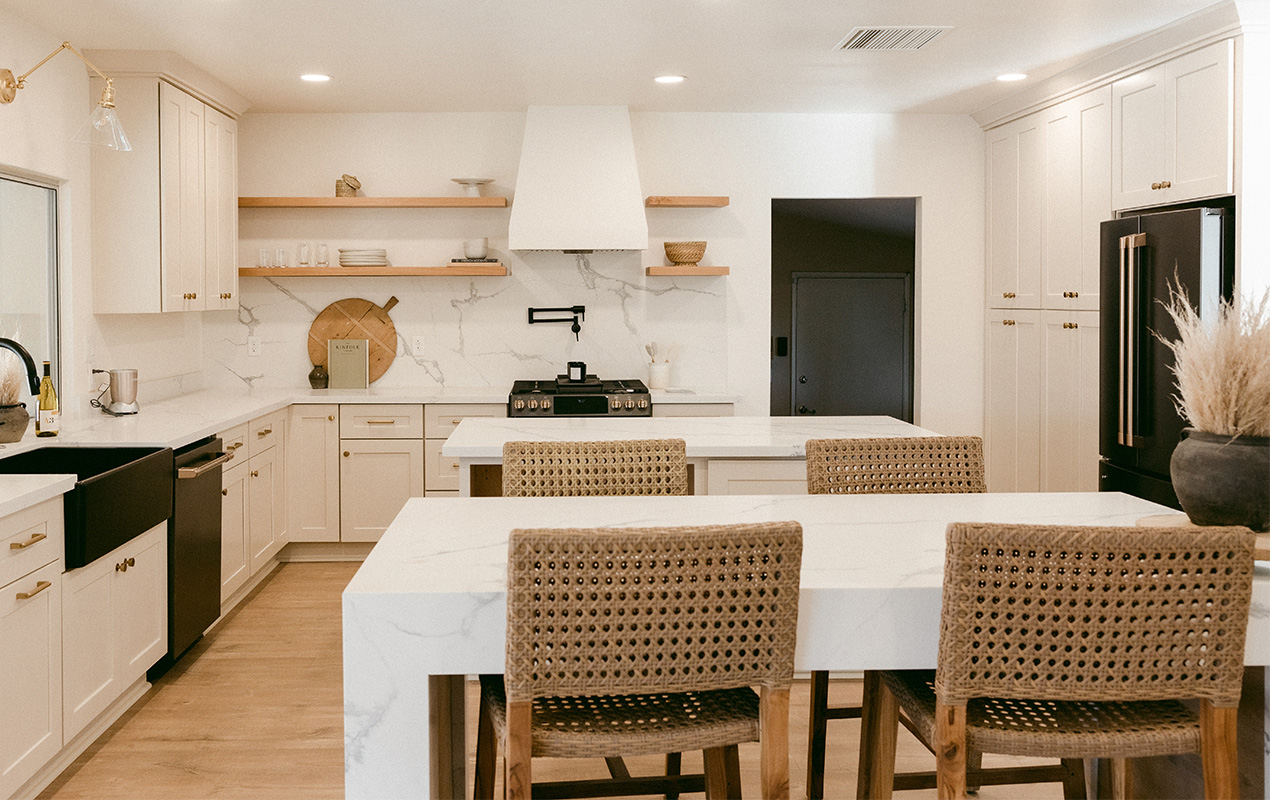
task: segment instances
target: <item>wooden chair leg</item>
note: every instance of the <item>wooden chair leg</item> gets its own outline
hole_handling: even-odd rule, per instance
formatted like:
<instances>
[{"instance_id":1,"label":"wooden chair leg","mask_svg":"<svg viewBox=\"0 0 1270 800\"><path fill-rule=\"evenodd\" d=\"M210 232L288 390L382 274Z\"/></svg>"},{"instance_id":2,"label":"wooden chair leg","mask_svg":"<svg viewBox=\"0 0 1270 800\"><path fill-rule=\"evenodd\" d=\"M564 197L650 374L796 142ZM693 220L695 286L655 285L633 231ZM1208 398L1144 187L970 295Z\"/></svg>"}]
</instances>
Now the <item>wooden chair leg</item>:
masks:
<instances>
[{"instance_id":1,"label":"wooden chair leg","mask_svg":"<svg viewBox=\"0 0 1270 800\"><path fill-rule=\"evenodd\" d=\"M682 753L667 753L665 759L665 774L668 776L682 775ZM679 796L678 790L674 789L668 789L665 795L666 800L678 800Z\"/></svg>"},{"instance_id":2,"label":"wooden chair leg","mask_svg":"<svg viewBox=\"0 0 1270 800\"><path fill-rule=\"evenodd\" d=\"M1084 763L1083 759L1063 759L1061 763L1066 772L1063 782L1063 795L1066 800L1085 800L1087 796L1086 789Z\"/></svg>"},{"instance_id":3,"label":"wooden chair leg","mask_svg":"<svg viewBox=\"0 0 1270 800\"><path fill-rule=\"evenodd\" d=\"M935 713L936 722L935 741L937 792L938 800L966 800L966 706L945 705L937 699Z\"/></svg>"},{"instance_id":4,"label":"wooden chair leg","mask_svg":"<svg viewBox=\"0 0 1270 800\"><path fill-rule=\"evenodd\" d=\"M708 748L703 750L704 773L705 779L705 793L707 800L724 800L728 797L727 776L724 747Z\"/></svg>"},{"instance_id":5,"label":"wooden chair leg","mask_svg":"<svg viewBox=\"0 0 1270 800\"><path fill-rule=\"evenodd\" d=\"M530 800L532 783L531 760L532 747L531 737L532 701L519 701L507 703L507 738L505 758L506 766L506 783L508 800Z\"/></svg>"},{"instance_id":6,"label":"wooden chair leg","mask_svg":"<svg viewBox=\"0 0 1270 800\"><path fill-rule=\"evenodd\" d=\"M739 747L735 744L723 748L724 756L724 766L726 778L726 790L728 798L742 798L739 756Z\"/></svg>"},{"instance_id":7,"label":"wooden chair leg","mask_svg":"<svg viewBox=\"0 0 1270 800\"><path fill-rule=\"evenodd\" d=\"M824 800L824 776L826 752L828 695L829 675L828 671L813 671L811 675L807 771L807 780L806 787L809 800Z\"/></svg>"},{"instance_id":8,"label":"wooden chair leg","mask_svg":"<svg viewBox=\"0 0 1270 800\"><path fill-rule=\"evenodd\" d=\"M1201 751L1206 800L1232 800L1239 796L1237 753L1237 707L1216 707L1208 700L1202 700L1200 706Z\"/></svg>"},{"instance_id":9,"label":"wooden chair leg","mask_svg":"<svg viewBox=\"0 0 1270 800\"><path fill-rule=\"evenodd\" d=\"M495 779L494 769L496 765L497 745L490 706L482 695L479 707L476 750L473 800L493 800Z\"/></svg>"},{"instance_id":10,"label":"wooden chair leg","mask_svg":"<svg viewBox=\"0 0 1270 800\"><path fill-rule=\"evenodd\" d=\"M790 689L787 685L782 689L763 687L760 692L760 709L761 761L760 765L762 797L766 800L788 800L790 793L790 785L788 754L789 710Z\"/></svg>"},{"instance_id":11,"label":"wooden chair leg","mask_svg":"<svg viewBox=\"0 0 1270 800\"><path fill-rule=\"evenodd\" d=\"M886 800L892 796L895 764L896 740L898 729L898 703L882 681L880 673L866 670L864 678L857 791L857 797L861 800Z\"/></svg>"},{"instance_id":12,"label":"wooden chair leg","mask_svg":"<svg viewBox=\"0 0 1270 800\"><path fill-rule=\"evenodd\" d=\"M1129 759L1123 758L1112 758L1110 762L1111 794L1112 800L1130 800L1132 793L1131 763Z\"/></svg>"}]
</instances>

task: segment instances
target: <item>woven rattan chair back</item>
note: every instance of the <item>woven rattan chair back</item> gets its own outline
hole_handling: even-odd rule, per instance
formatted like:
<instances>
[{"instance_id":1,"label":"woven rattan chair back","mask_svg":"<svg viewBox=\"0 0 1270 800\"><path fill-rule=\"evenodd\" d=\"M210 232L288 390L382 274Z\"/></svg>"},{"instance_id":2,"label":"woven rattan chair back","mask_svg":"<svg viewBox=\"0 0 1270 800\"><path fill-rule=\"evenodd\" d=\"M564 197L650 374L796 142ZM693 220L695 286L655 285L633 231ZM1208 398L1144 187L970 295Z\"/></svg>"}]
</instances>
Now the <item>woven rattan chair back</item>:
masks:
<instances>
[{"instance_id":1,"label":"woven rattan chair back","mask_svg":"<svg viewBox=\"0 0 1270 800\"><path fill-rule=\"evenodd\" d=\"M637 440L581 442L505 442L503 449L503 496L553 496L687 495L688 491L687 465L684 439L650 439Z\"/></svg>"},{"instance_id":2,"label":"woven rattan chair back","mask_svg":"<svg viewBox=\"0 0 1270 800\"><path fill-rule=\"evenodd\" d=\"M1243 673L1243 655L1251 592L1254 534L1241 527L1173 528L1042 526L954 523L948 529L936 690L941 703L960 706L973 697L1119 701L1201 698L1223 708L1238 704Z\"/></svg>"},{"instance_id":3,"label":"woven rattan chair back","mask_svg":"<svg viewBox=\"0 0 1270 800\"><path fill-rule=\"evenodd\" d=\"M792 677L799 593L802 530L796 521L756 524L638 529L513 530L509 543L508 604L505 679L509 702L547 696L702 691L759 685L787 689Z\"/></svg>"},{"instance_id":4,"label":"woven rattan chair back","mask_svg":"<svg viewBox=\"0 0 1270 800\"><path fill-rule=\"evenodd\" d=\"M868 438L854 439L811 439L806 444L808 494L946 493L985 492L983 444L981 437L939 437Z\"/></svg>"}]
</instances>

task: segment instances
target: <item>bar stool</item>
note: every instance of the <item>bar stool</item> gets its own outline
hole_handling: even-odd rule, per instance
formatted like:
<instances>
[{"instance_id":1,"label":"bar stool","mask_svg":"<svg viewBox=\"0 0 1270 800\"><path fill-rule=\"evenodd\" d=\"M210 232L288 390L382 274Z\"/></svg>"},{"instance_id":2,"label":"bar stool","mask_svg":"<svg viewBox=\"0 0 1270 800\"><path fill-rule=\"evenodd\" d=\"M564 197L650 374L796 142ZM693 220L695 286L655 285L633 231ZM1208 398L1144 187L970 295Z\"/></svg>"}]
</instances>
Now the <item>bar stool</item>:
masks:
<instances>
[{"instance_id":1,"label":"bar stool","mask_svg":"<svg viewBox=\"0 0 1270 800\"><path fill-rule=\"evenodd\" d=\"M709 798L740 797L738 743L760 740L763 796L788 799L788 704L796 636L802 541L801 527L795 521L753 524L639 529L513 530L508 557L508 614L505 676L483 676L478 734L475 798L493 798L496 742L504 753L504 783L507 798L591 796L705 788ZM706 768L703 782L679 776L539 784L532 783L531 756L606 757L674 752L703 748Z\"/></svg>"},{"instance_id":2,"label":"bar stool","mask_svg":"<svg viewBox=\"0 0 1270 800\"><path fill-rule=\"evenodd\" d=\"M947 493L985 492L983 448L981 437L930 437L839 439L812 439L806 443L808 494ZM811 699L807 769L807 792L811 800L824 798L827 720L860 718L863 706L828 707L829 672L813 671L811 678ZM865 673L865 705L877 681L876 674ZM929 786L934 784L932 776L924 781Z\"/></svg>"},{"instance_id":3,"label":"bar stool","mask_svg":"<svg viewBox=\"0 0 1270 800\"><path fill-rule=\"evenodd\" d=\"M647 439L641 440L556 442L511 441L503 444L503 496L589 496L684 495L688 493L687 465L684 439Z\"/></svg>"},{"instance_id":4,"label":"bar stool","mask_svg":"<svg viewBox=\"0 0 1270 800\"><path fill-rule=\"evenodd\" d=\"M869 798L891 796L897 704L934 747L939 798L965 798L968 751L1074 759L1111 757L1113 797L1131 796L1126 758L1201 752L1206 798L1238 797L1236 729L1251 592L1255 535L1241 527L1175 528L1088 527L954 523L948 527L937 671L883 672L874 737L884 745L860 756L871 760ZM1198 715L1180 700L1199 699Z\"/></svg>"}]
</instances>

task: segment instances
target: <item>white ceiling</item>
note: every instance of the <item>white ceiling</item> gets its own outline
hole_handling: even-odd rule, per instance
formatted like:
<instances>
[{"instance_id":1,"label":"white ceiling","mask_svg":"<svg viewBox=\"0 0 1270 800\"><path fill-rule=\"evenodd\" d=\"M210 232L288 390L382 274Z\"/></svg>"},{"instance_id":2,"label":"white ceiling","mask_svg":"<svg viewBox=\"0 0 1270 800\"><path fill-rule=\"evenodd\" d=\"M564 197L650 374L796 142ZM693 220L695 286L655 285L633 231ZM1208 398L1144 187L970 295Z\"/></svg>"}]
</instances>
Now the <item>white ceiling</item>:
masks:
<instances>
[{"instance_id":1,"label":"white ceiling","mask_svg":"<svg viewBox=\"0 0 1270 800\"><path fill-rule=\"evenodd\" d=\"M634 110L786 112L902 112L971 113L1018 90L1019 84L996 83L999 72L1029 72L1034 80L1049 76L1079 56L1139 35L1216 3L1211 0L691 0L0 0L0 8L84 49L171 49L229 84L253 103L252 112L524 110L530 104L626 104ZM924 49L907 52L842 52L832 49L853 27L881 25L954 26ZM653 76L669 73L687 75L687 82L669 87L652 83ZM322 71L335 77L329 84L304 84L298 74ZM17 71L31 65L0 63Z\"/></svg>"}]
</instances>

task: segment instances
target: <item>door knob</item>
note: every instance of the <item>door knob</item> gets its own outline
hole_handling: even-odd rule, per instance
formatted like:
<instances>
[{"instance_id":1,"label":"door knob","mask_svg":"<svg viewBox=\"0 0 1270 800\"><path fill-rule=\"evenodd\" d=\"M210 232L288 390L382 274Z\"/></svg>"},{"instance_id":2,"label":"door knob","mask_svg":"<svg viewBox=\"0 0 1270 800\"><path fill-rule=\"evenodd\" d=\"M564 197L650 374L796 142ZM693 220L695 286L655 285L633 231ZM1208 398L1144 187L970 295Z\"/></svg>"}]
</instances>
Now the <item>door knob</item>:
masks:
<instances>
[{"instance_id":1,"label":"door knob","mask_svg":"<svg viewBox=\"0 0 1270 800\"><path fill-rule=\"evenodd\" d=\"M817 412L813 409L811 409L804 405L800 405L797 410L799 414L809 414L813 415Z\"/></svg>"},{"instance_id":2,"label":"door knob","mask_svg":"<svg viewBox=\"0 0 1270 800\"><path fill-rule=\"evenodd\" d=\"M798 382L801 384L806 384L807 382L807 378L805 375L798 378Z\"/></svg>"}]
</instances>

